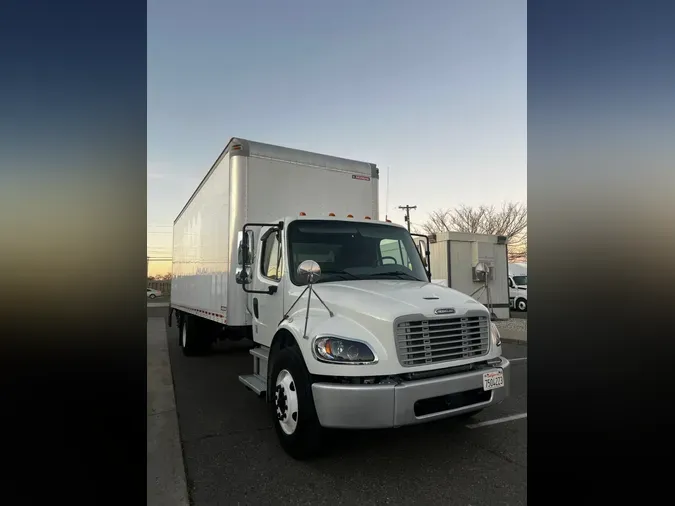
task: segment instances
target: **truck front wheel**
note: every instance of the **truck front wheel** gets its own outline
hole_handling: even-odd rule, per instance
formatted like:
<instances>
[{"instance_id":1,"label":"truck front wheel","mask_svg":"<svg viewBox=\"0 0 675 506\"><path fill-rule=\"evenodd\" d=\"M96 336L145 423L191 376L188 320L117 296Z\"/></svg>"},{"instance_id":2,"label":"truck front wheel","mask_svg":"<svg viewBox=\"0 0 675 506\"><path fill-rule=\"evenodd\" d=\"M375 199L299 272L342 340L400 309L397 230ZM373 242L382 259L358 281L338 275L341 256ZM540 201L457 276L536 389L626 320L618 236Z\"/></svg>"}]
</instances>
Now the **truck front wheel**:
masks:
<instances>
[{"instance_id":1,"label":"truck front wheel","mask_svg":"<svg viewBox=\"0 0 675 506\"><path fill-rule=\"evenodd\" d=\"M303 359L297 347L289 347L278 350L273 354L271 368L271 380L272 391L269 397L270 409L273 419L274 426L282 448L292 457L299 460L310 458L318 454L321 449L322 429L319 423L314 404L311 388L311 380Z\"/></svg>"},{"instance_id":2,"label":"truck front wheel","mask_svg":"<svg viewBox=\"0 0 675 506\"><path fill-rule=\"evenodd\" d=\"M527 300L521 298L516 301L515 306L518 311L522 312L526 312L527 310Z\"/></svg>"}]
</instances>

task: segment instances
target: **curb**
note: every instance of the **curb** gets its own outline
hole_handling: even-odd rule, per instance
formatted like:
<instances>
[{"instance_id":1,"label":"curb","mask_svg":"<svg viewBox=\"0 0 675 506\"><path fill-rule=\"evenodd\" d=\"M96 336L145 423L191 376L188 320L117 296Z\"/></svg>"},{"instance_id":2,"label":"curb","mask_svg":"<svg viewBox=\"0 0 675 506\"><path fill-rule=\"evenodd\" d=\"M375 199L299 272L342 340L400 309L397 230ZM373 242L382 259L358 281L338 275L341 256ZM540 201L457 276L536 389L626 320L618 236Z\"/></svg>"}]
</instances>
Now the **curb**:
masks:
<instances>
[{"instance_id":1,"label":"curb","mask_svg":"<svg viewBox=\"0 0 675 506\"><path fill-rule=\"evenodd\" d=\"M167 333L164 318L151 317L147 323L147 506L190 506L179 429L167 339Z\"/></svg>"}]
</instances>

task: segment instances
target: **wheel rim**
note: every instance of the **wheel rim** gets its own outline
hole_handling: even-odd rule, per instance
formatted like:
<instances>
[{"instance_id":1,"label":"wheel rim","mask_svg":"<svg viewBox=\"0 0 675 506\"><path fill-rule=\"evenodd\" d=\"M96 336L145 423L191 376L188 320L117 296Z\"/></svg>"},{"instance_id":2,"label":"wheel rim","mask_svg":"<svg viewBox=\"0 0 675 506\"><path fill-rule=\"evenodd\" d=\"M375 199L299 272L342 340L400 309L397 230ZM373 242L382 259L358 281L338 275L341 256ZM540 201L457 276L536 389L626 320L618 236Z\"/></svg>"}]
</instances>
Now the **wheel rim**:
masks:
<instances>
[{"instance_id":1,"label":"wheel rim","mask_svg":"<svg viewBox=\"0 0 675 506\"><path fill-rule=\"evenodd\" d=\"M519 310L523 311L525 310L526 304L523 300L519 301L518 306Z\"/></svg>"},{"instance_id":2,"label":"wheel rim","mask_svg":"<svg viewBox=\"0 0 675 506\"><path fill-rule=\"evenodd\" d=\"M286 434L290 435L294 433L297 427L298 419L298 399L295 381L289 371L284 369L277 376L275 392L275 399L276 415L281 428Z\"/></svg>"},{"instance_id":3,"label":"wheel rim","mask_svg":"<svg viewBox=\"0 0 675 506\"><path fill-rule=\"evenodd\" d=\"M183 327L182 325L181 340L181 344L184 349L186 345L187 335L187 322L184 322Z\"/></svg>"}]
</instances>

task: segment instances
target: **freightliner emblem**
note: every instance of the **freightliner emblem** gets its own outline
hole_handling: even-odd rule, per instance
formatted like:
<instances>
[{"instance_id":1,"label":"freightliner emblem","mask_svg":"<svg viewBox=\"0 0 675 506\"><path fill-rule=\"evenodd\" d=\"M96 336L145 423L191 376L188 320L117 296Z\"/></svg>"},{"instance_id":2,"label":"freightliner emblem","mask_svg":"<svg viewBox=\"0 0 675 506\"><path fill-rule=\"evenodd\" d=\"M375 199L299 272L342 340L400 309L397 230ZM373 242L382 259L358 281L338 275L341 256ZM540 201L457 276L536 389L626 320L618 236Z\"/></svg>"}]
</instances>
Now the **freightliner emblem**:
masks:
<instances>
[{"instance_id":1,"label":"freightliner emblem","mask_svg":"<svg viewBox=\"0 0 675 506\"><path fill-rule=\"evenodd\" d=\"M456 312L454 308L438 308L437 310L436 308L434 312L436 315L453 314Z\"/></svg>"}]
</instances>

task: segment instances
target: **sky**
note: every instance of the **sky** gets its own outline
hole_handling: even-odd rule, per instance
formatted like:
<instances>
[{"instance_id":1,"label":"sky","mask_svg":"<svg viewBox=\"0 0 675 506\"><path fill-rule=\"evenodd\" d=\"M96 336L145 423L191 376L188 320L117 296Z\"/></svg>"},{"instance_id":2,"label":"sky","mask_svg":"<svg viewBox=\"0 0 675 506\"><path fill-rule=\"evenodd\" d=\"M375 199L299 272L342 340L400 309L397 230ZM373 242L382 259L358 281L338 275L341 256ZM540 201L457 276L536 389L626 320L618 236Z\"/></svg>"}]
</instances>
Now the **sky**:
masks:
<instances>
[{"instance_id":1,"label":"sky","mask_svg":"<svg viewBox=\"0 0 675 506\"><path fill-rule=\"evenodd\" d=\"M506 201L527 202L527 0L421 0L417 2L386 0L319 2L307 0L230 2L222 0L148 0L148 182L148 253L150 257L171 256L171 223L232 136L374 163L380 168L380 214L402 224L404 215L398 205L417 205L410 215L413 223L423 223L430 211L461 205L499 205ZM170 272L170 264L154 263L156 272Z\"/></svg>"}]
</instances>

